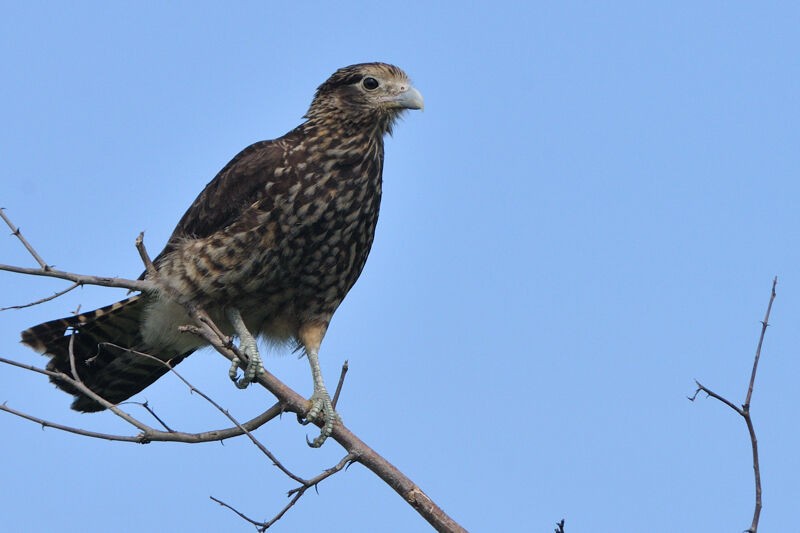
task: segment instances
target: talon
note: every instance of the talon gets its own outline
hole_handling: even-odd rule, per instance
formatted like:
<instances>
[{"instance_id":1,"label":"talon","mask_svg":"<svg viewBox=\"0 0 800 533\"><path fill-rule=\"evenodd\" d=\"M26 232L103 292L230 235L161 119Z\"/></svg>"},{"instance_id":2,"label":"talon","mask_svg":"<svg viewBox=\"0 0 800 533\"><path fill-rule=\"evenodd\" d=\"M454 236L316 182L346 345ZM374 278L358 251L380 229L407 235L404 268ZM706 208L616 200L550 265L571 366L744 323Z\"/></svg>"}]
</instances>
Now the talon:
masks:
<instances>
[{"instance_id":1,"label":"talon","mask_svg":"<svg viewBox=\"0 0 800 533\"><path fill-rule=\"evenodd\" d=\"M311 401L312 404L305 416L306 422L316 422L322 414L324 422L319 435L310 443L306 435L307 444L311 447L317 448L321 446L332 433L334 424L342 418L333 409L330 397L325 389L316 391L312 396Z\"/></svg>"},{"instance_id":2,"label":"talon","mask_svg":"<svg viewBox=\"0 0 800 533\"><path fill-rule=\"evenodd\" d=\"M233 308L227 309L227 314L230 321L240 339L239 353L247 358L247 364L244 370L242 377L237 379L238 369L241 365L241 360L235 357L229 372L229 376L238 389L245 389L252 382L258 379L261 374L265 372L261 358L258 351L257 344L254 338L247 329L239 311Z\"/></svg>"},{"instance_id":3,"label":"talon","mask_svg":"<svg viewBox=\"0 0 800 533\"><path fill-rule=\"evenodd\" d=\"M232 363L228 373L230 379L236 384L237 378L238 369L242 361L236 357L232 360Z\"/></svg>"}]
</instances>

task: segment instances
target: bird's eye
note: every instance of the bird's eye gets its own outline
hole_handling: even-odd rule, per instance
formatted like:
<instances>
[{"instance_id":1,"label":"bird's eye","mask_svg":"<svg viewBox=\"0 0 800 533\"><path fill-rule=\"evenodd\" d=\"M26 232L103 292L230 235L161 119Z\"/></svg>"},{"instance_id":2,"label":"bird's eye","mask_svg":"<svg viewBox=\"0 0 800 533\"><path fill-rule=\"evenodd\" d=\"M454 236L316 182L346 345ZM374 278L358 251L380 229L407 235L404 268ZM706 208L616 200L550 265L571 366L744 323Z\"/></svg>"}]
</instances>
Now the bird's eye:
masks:
<instances>
[{"instance_id":1,"label":"bird's eye","mask_svg":"<svg viewBox=\"0 0 800 533\"><path fill-rule=\"evenodd\" d=\"M362 86L367 90L370 91L374 90L378 88L379 84L378 80L372 77L365 77L362 82Z\"/></svg>"}]
</instances>

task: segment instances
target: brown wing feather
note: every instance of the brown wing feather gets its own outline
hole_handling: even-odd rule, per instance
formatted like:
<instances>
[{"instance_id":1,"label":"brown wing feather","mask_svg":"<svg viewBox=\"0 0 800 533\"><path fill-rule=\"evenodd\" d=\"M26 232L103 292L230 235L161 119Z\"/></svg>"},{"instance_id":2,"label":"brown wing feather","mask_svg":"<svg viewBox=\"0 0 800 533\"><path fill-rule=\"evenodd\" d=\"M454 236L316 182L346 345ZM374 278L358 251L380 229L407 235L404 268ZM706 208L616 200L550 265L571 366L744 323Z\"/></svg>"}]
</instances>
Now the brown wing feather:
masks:
<instances>
[{"instance_id":1,"label":"brown wing feather","mask_svg":"<svg viewBox=\"0 0 800 533\"><path fill-rule=\"evenodd\" d=\"M181 218L173 232L165 248L159 255L156 261L172 250L177 242L186 237L204 238L213 234L236 222L246 209L263 196L262 191L269 180L274 179L274 170L283 155L283 150L279 144L280 139L256 142L240 152L210 181Z\"/></svg>"}]
</instances>

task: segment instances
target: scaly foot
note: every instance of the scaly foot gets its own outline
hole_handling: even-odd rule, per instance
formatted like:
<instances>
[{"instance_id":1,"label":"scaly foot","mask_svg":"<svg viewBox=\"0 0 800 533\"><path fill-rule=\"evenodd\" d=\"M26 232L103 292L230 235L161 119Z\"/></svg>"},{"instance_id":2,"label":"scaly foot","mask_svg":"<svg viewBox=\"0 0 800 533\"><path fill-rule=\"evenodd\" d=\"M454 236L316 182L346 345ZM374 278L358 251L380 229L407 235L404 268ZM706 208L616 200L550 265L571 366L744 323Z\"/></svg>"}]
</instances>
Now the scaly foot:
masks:
<instances>
[{"instance_id":1,"label":"scaly foot","mask_svg":"<svg viewBox=\"0 0 800 533\"><path fill-rule=\"evenodd\" d=\"M314 392L310 400L311 404L306 414L304 423L315 422L323 422L320 434L312 443L306 439L310 447L319 448L332 433L335 422L341 419L334 409L331 400L324 383L320 367L317 349L307 349L306 354L311 367L314 386Z\"/></svg>"},{"instance_id":2,"label":"scaly foot","mask_svg":"<svg viewBox=\"0 0 800 533\"><path fill-rule=\"evenodd\" d=\"M232 308L227 308L226 314L237 335L240 339L240 343L238 349L239 353L247 358L248 363L244 370L242 378L237 380L238 369L241 365L242 361L238 358L234 358L229 373L229 377L239 389L243 389L258 378L258 376L264 372L263 362L258 351L257 344L255 339L246 327L238 309Z\"/></svg>"},{"instance_id":3,"label":"scaly foot","mask_svg":"<svg viewBox=\"0 0 800 533\"><path fill-rule=\"evenodd\" d=\"M312 442L306 437L307 442L310 447L319 448L332 433L334 423L342 419L334 409L329 395L324 387L316 390L310 399L311 405L305 416L306 422L316 422L319 420L324 420L320 435Z\"/></svg>"}]
</instances>

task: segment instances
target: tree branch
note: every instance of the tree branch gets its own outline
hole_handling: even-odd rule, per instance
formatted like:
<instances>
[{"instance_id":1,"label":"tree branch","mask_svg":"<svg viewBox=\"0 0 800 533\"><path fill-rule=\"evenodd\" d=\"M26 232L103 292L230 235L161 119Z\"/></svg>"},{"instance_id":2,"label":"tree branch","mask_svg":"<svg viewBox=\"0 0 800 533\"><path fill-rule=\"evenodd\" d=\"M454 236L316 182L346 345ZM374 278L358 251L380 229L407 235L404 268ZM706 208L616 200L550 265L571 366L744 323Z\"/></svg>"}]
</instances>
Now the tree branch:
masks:
<instances>
[{"instance_id":1,"label":"tree branch","mask_svg":"<svg viewBox=\"0 0 800 533\"><path fill-rule=\"evenodd\" d=\"M50 268L23 236L19 228L14 225L4 212L4 208L0 208L0 216L2 218L12 231L12 235L16 236L28 251L34 258L40 266L42 270L49 270Z\"/></svg>"},{"instance_id":2,"label":"tree branch","mask_svg":"<svg viewBox=\"0 0 800 533\"><path fill-rule=\"evenodd\" d=\"M13 309L17 310L26 308L41 304L50 301L59 297L69 292L77 287L82 286L82 283L78 282L61 291L59 291L50 296L40 299L30 303L21 305L11 306L0 308L0 312Z\"/></svg>"},{"instance_id":3,"label":"tree branch","mask_svg":"<svg viewBox=\"0 0 800 533\"><path fill-rule=\"evenodd\" d=\"M140 232L138 236L135 241L135 246L145 266L146 271L149 277L153 278L157 275L157 271L146 250L143 239L144 237L144 232Z\"/></svg>"},{"instance_id":4,"label":"tree branch","mask_svg":"<svg viewBox=\"0 0 800 533\"><path fill-rule=\"evenodd\" d=\"M343 385L346 374L349 368L348 360L345 360L342 367L339 380L332 400L332 405L334 409L336 408L338 401Z\"/></svg>"},{"instance_id":5,"label":"tree branch","mask_svg":"<svg viewBox=\"0 0 800 533\"><path fill-rule=\"evenodd\" d=\"M3 214L4 219L42 267L37 269L0 265L0 270L21 274L60 278L80 284L125 288L129 290L164 294L184 306L195 324L181 328L203 337L217 352L230 360L239 356L229 337L223 334L205 311L168 286L148 280L130 280L121 278L90 276L51 269ZM331 437L347 451L346 461L358 461L369 469L393 489L438 531L455 532L467 531L450 517L428 496L404 474L357 437L338 420L334 425ZM78 391L93 399L141 431L134 442L166 441L201 442L200 434L189 434L171 431L159 431L134 418L92 391L81 382L64 374L44 370L0 358L0 361L66 381L75 386ZM285 410L304 416L311 403L266 370L256 380L277 398L278 403L263 415L275 416ZM47 426L97 438L101 435L63 427L26 414L25 418ZM212 402L220 410L236 424L236 429L248 435L258 447L258 441L250 434L250 429L235 421L228 412ZM270 459L290 477L296 478L263 448ZM149 259L143 245L138 248L147 268ZM0 409L13 414L18 413L3 404ZM74 370L74 355L70 354L72 366ZM302 477L295 480L303 484ZM279 515L292 506L288 505ZM217 436L222 432L210 432ZM132 440L121 438L112 440ZM344 378L345 368L340 379ZM299 498L298 492L293 497Z\"/></svg>"},{"instance_id":6,"label":"tree branch","mask_svg":"<svg viewBox=\"0 0 800 533\"><path fill-rule=\"evenodd\" d=\"M755 490L755 507L751 524L746 533L757 533L762 505L762 493L757 440L751 415L750 406L758 364L767 328L772 307L776 294L777 277L774 277L772 285L771 293L764 320L761 322L762 327L756 351L745 402L741 407L736 406L733 402L715 393L695 380L698 387L693 396L689 397L689 401L694 401L701 391L725 404L744 418L751 443Z\"/></svg>"},{"instance_id":7,"label":"tree branch","mask_svg":"<svg viewBox=\"0 0 800 533\"><path fill-rule=\"evenodd\" d=\"M14 273L37 276L50 277L72 281L80 284L122 288L143 292L155 292L159 290L158 286L152 282L144 280L131 280L123 278L82 275L58 270L48 267L48 270L20 267L10 265L0 264L0 271L6 271Z\"/></svg>"}]
</instances>

